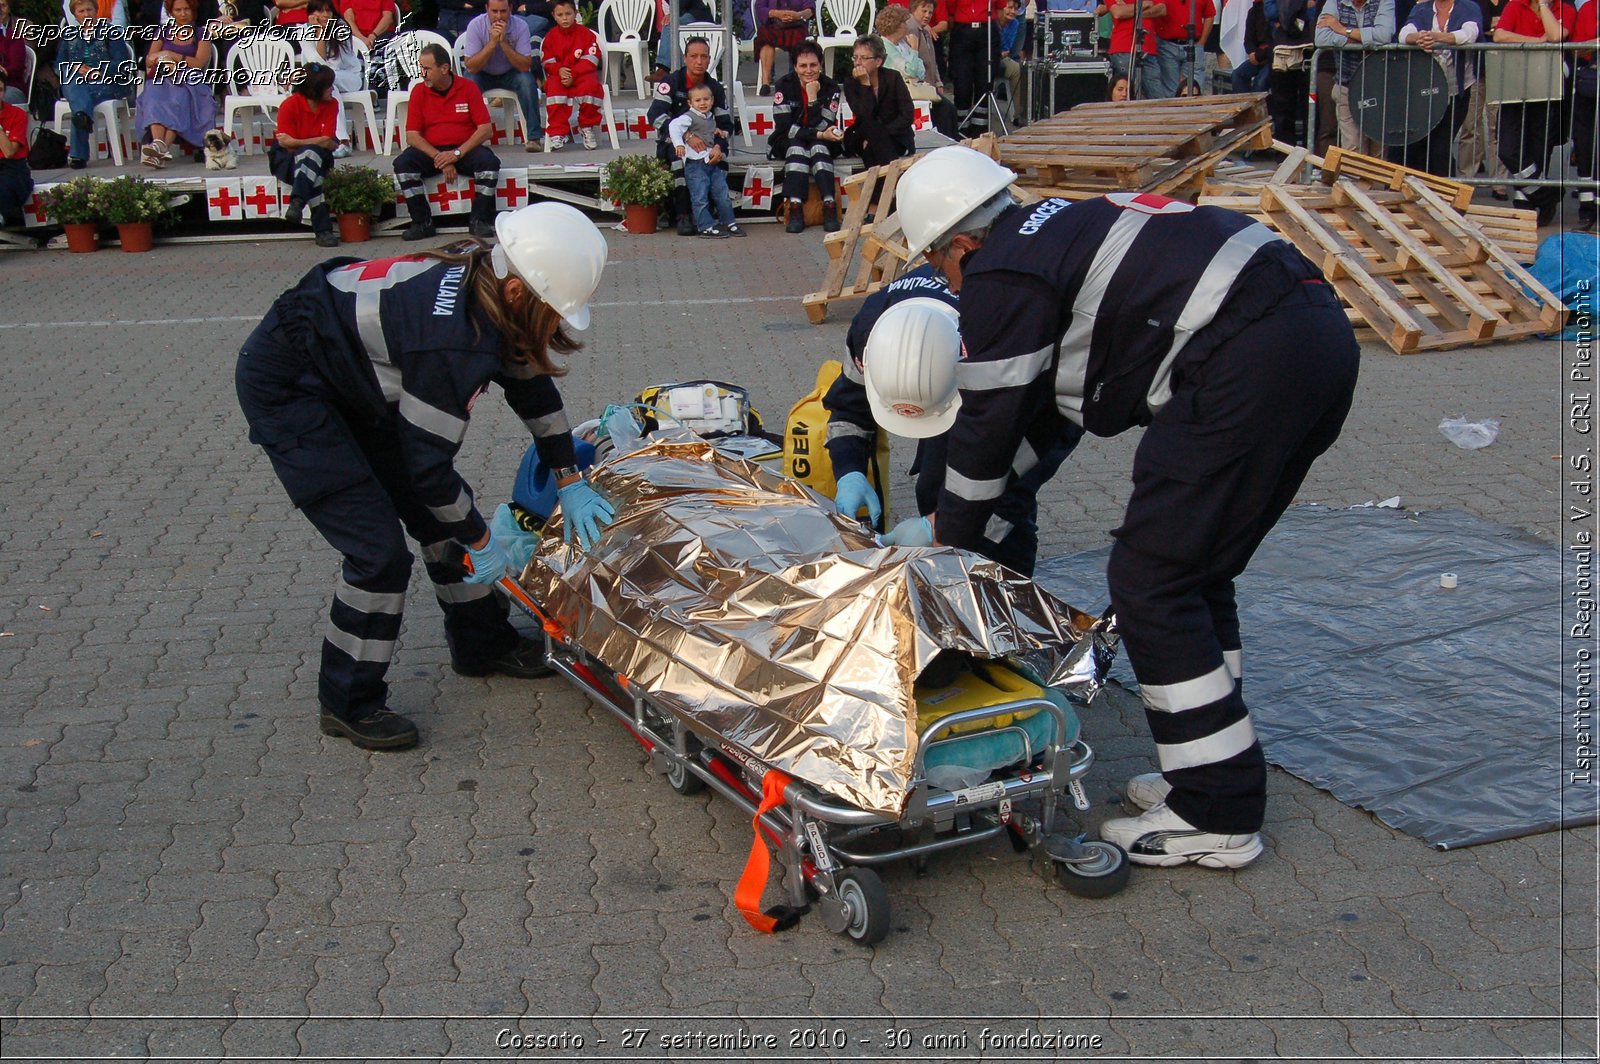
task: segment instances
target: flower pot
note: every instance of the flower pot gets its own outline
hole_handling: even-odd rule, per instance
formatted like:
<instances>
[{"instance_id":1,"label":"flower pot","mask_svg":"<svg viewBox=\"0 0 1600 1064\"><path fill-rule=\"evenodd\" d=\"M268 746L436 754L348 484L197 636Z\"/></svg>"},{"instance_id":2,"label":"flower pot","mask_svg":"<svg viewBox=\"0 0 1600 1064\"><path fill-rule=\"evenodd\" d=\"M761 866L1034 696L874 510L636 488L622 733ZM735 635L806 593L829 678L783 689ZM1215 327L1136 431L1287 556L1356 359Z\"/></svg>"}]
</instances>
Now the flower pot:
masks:
<instances>
[{"instance_id":1,"label":"flower pot","mask_svg":"<svg viewBox=\"0 0 1600 1064\"><path fill-rule=\"evenodd\" d=\"M341 239L344 243L364 242L370 240L371 224L371 214L361 213L340 213L338 220Z\"/></svg>"},{"instance_id":2,"label":"flower pot","mask_svg":"<svg viewBox=\"0 0 1600 1064\"><path fill-rule=\"evenodd\" d=\"M123 252L138 253L150 251L153 245L153 223L147 222L121 223L117 227Z\"/></svg>"},{"instance_id":3,"label":"flower pot","mask_svg":"<svg viewBox=\"0 0 1600 1064\"><path fill-rule=\"evenodd\" d=\"M626 204L624 208L625 225L629 234L646 235L653 234L657 231L658 207L654 205Z\"/></svg>"},{"instance_id":4,"label":"flower pot","mask_svg":"<svg viewBox=\"0 0 1600 1064\"><path fill-rule=\"evenodd\" d=\"M75 253L97 252L99 246L98 231L98 223L90 223L66 223L63 227L67 240L68 251Z\"/></svg>"}]
</instances>

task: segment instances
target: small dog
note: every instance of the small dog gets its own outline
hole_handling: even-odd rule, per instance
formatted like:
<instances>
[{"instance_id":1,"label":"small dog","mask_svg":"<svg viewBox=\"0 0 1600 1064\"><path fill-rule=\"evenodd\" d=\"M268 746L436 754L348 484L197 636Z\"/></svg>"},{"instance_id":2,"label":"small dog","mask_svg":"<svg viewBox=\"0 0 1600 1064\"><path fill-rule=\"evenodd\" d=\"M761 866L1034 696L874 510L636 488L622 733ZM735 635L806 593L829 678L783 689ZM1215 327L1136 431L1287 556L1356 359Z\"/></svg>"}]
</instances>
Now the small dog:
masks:
<instances>
[{"instance_id":1,"label":"small dog","mask_svg":"<svg viewBox=\"0 0 1600 1064\"><path fill-rule=\"evenodd\" d=\"M213 130L204 135L204 144L205 166L207 170L221 171L237 168L237 159L226 136L220 131Z\"/></svg>"}]
</instances>

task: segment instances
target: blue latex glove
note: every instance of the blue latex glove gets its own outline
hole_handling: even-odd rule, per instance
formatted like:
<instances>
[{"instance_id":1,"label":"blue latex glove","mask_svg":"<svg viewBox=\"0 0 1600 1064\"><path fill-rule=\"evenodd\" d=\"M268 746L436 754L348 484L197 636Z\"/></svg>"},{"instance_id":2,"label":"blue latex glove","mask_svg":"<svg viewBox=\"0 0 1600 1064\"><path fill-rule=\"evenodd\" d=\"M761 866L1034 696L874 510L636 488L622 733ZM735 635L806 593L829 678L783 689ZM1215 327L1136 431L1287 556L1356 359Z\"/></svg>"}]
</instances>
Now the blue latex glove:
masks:
<instances>
[{"instance_id":1,"label":"blue latex glove","mask_svg":"<svg viewBox=\"0 0 1600 1064\"><path fill-rule=\"evenodd\" d=\"M838 482L835 500L837 510L842 514L853 519L858 517L860 509L867 508L869 522L876 526L881 517L881 504L877 494L872 488L864 472L854 471L844 475Z\"/></svg>"},{"instance_id":2,"label":"blue latex glove","mask_svg":"<svg viewBox=\"0 0 1600 1064\"><path fill-rule=\"evenodd\" d=\"M494 535L491 529L489 540L480 548L467 547L467 551L472 563L473 571L464 578L469 583L481 585L495 584L505 575L511 563L505 547Z\"/></svg>"},{"instance_id":3,"label":"blue latex glove","mask_svg":"<svg viewBox=\"0 0 1600 1064\"><path fill-rule=\"evenodd\" d=\"M927 517L916 517L901 522L881 537L881 542L887 546L918 547L929 547L934 545L934 540L932 524Z\"/></svg>"},{"instance_id":4,"label":"blue latex glove","mask_svg":"<svg viewBox=\"0 0 1600 1064\"><path fill-rule=\"evenodd\" d=\"M562 529L564 542L570 544L575 529L583 551L589 551L598 540L601 530L614 519L614 508L584 478L558 490L558 497L563 517Z\"/></svg>"}]
</instances>

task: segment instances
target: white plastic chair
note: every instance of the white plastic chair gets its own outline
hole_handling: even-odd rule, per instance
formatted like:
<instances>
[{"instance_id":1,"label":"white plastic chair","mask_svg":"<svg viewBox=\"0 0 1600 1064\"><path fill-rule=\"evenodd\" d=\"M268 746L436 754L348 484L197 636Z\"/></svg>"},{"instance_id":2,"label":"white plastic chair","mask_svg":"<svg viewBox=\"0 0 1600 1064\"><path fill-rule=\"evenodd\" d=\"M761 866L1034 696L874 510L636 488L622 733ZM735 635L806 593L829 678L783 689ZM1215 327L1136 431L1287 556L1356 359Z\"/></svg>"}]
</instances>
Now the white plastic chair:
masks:
<instances>
[{"instance_id":1,"label":"white plastic chair","mask_svg":"<svg viewBox=\"0 0 1600 1064\"><path fill-rule=\"evenodd\" d=\"M125 165L125 154L123 148L125 133L124 121L131 129L132 117L127 101L118 99L100 102L93 110L93 119L104 123L113 163L119 167ZM58 99L55 105L53 119L56 132L64 137L68 136L71 117L70 104L64 99ZM91 149L93 146L93 138L91 134Z\"/></svg>"},{"instance_id":2,"label":"white plastic chair","mask_svg":"<svg viewBox=\"0 0 1600 1064\"><path fill-rule=\"evenodd\" d=\"M648 95L645 78L648 49L647 41L654 12L654 0L604 0L597 15L597 32L604 57L614 52L632 60L639 99L646 99ZM604 65L614 74L620 75L619 68L608 61ZM614 29L619 35L614 39L608 35ZM605 83L610 88L612 84L608 79Z\"/></svg>"},{"instance_id":3,"label":"white plastic chair","mask_svg":"<svg viewBox=\"0 0 1600 1064\"><path fill-rule=\"evenodd\" d=\"M613 151L620 151L620 145L611 89L607 81L608 58L603 50L601 56L600 82L602 90L602 123ZM544 152L549 153L550 147L550 140L547 98L541 93L540 107L544 109L544 116L542 145ZM574 106L571 117L572 129L576 131L577 109Z\"/></svg>"},{"instance_id":4,"label":"white plastic chair","mask_svg":"<svg viewBox=\"0 0 1600 1064\"><path fill-rule=\"evenodd\" d=\"M487 107L501 106L505 109L507 135L519 143L527 141L528 117L524 113L515 92L501 88L481 90ZM463 46L465 34L457 38L453 49L455 72L460 76L467 77L465 62L467 55Z\"/></svg>"},{"instance_id":5,"label":"white plastic chair","mask_svg":"<svg viewBox=\"0 0 1600 1064\"><path fill-rule=\"evenodd\" d=\"M31 104L33 87L37 72L37 56L32 46L24 45L26 56L27 74L25 92L25 109Z\"/></svg>"},{"instance_id":6,"label":"white plastic chair","mask_svg":"<svg viewBox=\"0 0 1600 1064\"><path fill-rule=\"evenodd\" d=\"M847 52L851 51L860 34L860 24L871 12L871 0L820 0L817 12L819 33L817 43L823 54L823 67L827 69L828 53L832 50L841 49ZM823 25L831 22L833 29L832 33L821 33Z\"/></svg>"},{"instance_id":7,"label":"white plastic chair","mask_svg":"<svg viewBox=\"0 0 1600 1064\"><path fill-rule=\"evenodd\" d=\"M702 37L707 41L710 51L710 75L721 81L720 62L726 46L726 34L721 24L705 23L687 23L679 25L678 34L678 55L681 61L689 39L695 37Z\"/></svg>"},{"instance_id":8,"label":"white plastic chair","mask_svg":"<svg viewBox=\"0 0 1600 1064\"><path fill-rule=\"evenodd\" d=\"M375 150L381 146L382 138L376 115L377 100L375 92L370 89L370 73L368 66L370 51L367 45L353 35L347 43L353 46L362 63L364 86L361 90L341 93L344 106L357 108ZM352 128L352 139L354 142L354 133Z\"/></svg>"},{"instance_id":9,"label":"white plastic chair","mask_svg":"<svg viewBox=\"0 0 1600 1064\"><path fill-rule=\"evenodd\" d=\"M288 41L262 36L252 35L234 45L227 59L227 83L231 88L239 84L236 75L244 75L246 93L229 92L225 97L222 130L231 139L234 135L235 117L241 113L259 109L265 115L276 111L288 96L284 89L296 64L295 49ZM251 154L251 139L248 135L242 138L243 154Z\"/></svg>"},{"instance_id":10,"label":"white plastic chair","mask_svg":"<svg viewBox=\"0 0 1600 1064\"><path fill-rule=\"evenodd\" d=\"M389 73L389 91L381 153L388 156L392 145L398 151L406 147L404 133L405 117L411 89L421 76L420 63L421 49L429 44L437 44L445 49L447 54L451 54L451 43L442 36L429 30L416 30L395 35L385 51L385 60Z\"/></svg>"}]
</instances>

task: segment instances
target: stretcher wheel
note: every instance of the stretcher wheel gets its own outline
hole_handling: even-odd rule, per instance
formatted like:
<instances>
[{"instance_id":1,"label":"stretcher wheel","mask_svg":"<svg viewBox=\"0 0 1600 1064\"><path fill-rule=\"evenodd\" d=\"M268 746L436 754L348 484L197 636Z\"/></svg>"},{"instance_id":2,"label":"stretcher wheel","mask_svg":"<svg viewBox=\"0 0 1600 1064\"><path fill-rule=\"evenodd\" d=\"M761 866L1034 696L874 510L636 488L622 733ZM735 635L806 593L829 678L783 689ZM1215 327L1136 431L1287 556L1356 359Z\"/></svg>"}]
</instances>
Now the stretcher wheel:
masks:
<instances>
[{"instance_id":1,"label":"stretcher wheel","mask_svg":"<svg viewBox=\"0 0 1600 1064\"><path fill-rule=\"evenodd\" d=\"M836 881L837 896L848 912L848 921L842 933L853 940L864 945L871 945L884 940L890 929L890 906L887 891L878 875L868 868L852 867L840 874Z\"/></svg>"},{"instance_id":2,"label":"stretcher wheel","mask_svg":"<svg viewBox=\"0 0 1600 1064\"><path fill-rule=\"evenodd\" d=\"M1081 897L1094 898L1110 897L1124 889L1130 879L1131 865L1124 850L1116 844L1099 840L1086 840L1079 845L1093 859L1079 863L1056 863L1056 872L1059 883L1069 892Z\"/></svg>"},{"instance_id":3,"label":"stretcher wheel","mask_svg":"<svg viewBox=\"0 0 1600 1064\"><path fill-rule=\"evenodd\" d=\"M685 760L674 760L668 764L665 775L672 788L681 795L689 796L697 794L705 790L707 785L704 780L690 770Z\"/></svg>"}]
</instances>

